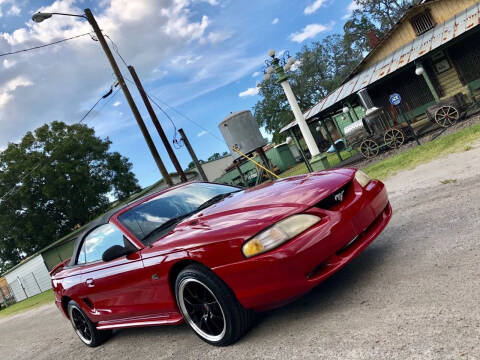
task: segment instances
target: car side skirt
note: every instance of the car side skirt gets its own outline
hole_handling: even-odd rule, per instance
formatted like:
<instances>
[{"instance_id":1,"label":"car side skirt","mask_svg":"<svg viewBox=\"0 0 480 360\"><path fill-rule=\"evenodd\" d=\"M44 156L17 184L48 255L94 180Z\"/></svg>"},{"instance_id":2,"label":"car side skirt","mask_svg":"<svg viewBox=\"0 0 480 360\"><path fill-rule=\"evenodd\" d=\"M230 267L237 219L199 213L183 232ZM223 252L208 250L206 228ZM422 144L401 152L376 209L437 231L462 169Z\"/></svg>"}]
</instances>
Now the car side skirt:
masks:
<instances>
[{"instance_id":1,"label":"car side skirt","mask_svg":"<svg viewBox=\"0 0 480 360\"><path fill-rule=\"evenodd\" d=\"M107 321L101 321L97 324L96 328L99 330L103 330L119 328L140 327L152 326L161 325L174 325L179 324L183 322L183 317L179 314L170 313L172 314L162 316L146 317L140 317L126 319Z\"/></svg>"}]
</instances>

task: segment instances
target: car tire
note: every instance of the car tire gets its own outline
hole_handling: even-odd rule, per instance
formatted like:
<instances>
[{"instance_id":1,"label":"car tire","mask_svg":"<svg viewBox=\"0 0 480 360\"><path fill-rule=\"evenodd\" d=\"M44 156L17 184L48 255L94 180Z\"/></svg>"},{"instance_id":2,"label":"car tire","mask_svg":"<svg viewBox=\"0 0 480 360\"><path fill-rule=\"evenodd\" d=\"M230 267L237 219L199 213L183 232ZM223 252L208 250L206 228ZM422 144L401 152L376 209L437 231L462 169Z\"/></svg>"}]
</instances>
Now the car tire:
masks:
<instances>
[{"instance_id":1,"label":"car tire","mask_svg":"<svg viewBox=\"0 0 480 360\"><path fill-rule=\"evenodd\" d=\"M95 347L103 343L111 336L112 332L111 330L97 330L94 323L92 322L76 302L72 300L68 305L68 315L75 332L82 342L86 345L90 347Z\"/></svg>"},{"instance_id":2,"label":"car tire","mask_svg":"<svg viewBox=\"0 0 480 360\"><path fill-rule=\"evenodd\" d=\"M234 343L248 331L254 322L255 315L253 311L245 309L238 301L230 288L209 269L199 264L188 266L180 272L176 279L175 286L175 294L178 307L185 321L202 340L214 346L226 346Z\"/></svg>"}]
</instances>

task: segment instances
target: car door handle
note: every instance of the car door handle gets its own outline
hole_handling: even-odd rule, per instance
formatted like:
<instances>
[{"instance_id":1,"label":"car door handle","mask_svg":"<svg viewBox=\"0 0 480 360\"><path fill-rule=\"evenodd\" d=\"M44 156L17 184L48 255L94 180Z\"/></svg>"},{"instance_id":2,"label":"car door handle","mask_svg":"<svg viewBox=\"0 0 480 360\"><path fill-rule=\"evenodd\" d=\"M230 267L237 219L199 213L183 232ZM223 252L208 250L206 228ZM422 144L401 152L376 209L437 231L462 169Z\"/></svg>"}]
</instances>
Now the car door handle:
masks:
<instances>
[{"instance_id":1,"label":"car door handle","mask_svg":"<svg viewBox=\"0 0 480 360\"><path fill-rule=\"evenodd\" d=\"M94 281L92 278L90 278L85 281L85 282L88 287L93 287L95 286Z\"/></svg>"}]
</instances>

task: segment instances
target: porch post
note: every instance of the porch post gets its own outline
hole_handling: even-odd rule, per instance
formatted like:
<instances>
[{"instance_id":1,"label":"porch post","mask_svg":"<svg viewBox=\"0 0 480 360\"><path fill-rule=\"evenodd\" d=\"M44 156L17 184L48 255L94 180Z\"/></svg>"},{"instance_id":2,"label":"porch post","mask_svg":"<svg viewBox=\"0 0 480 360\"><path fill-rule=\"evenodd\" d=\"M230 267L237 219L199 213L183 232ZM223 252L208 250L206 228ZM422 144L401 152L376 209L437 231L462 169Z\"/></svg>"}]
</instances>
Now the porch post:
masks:
<instances>
[{"instance_id":1,"label":"porch post","mask_svg":"<svg viewBox=\"0 0 480 360\"><path fill-rule=\"evenodd\" d=\"M422 63L417 61L416 65L417 67L415 71L417 75L422 75L428 86L434 98L437 103L441 100L435 88L434 87L432 82L428 74L425 70Z\"/></svg>"}]
</instances>

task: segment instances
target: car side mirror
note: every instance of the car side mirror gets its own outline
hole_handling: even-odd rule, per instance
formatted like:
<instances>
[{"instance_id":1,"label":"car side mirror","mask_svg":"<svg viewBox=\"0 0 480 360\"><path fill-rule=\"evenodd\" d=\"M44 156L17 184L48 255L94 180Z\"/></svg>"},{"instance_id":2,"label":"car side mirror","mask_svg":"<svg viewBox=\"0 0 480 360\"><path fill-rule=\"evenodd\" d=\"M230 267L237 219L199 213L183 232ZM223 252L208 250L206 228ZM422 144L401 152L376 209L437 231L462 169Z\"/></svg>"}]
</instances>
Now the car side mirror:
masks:
<instances>
[{"instance_id":1,"label":"car side mirror","mask_svg":"<svg viewBox=\"0 0 480 360\"><path fill-rule=\"evenodd\" d=\"M119 245L114 245L106 250L102 255L102 260L105 262L111 261L115 259L119 258L123 256L128 255L134 251L131 250Z\"/></svg>"}]
</instances>

